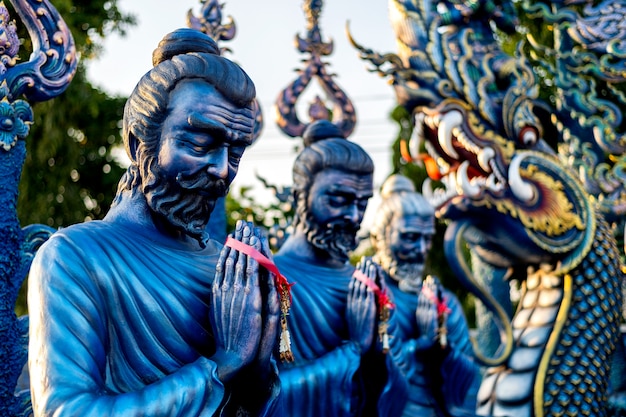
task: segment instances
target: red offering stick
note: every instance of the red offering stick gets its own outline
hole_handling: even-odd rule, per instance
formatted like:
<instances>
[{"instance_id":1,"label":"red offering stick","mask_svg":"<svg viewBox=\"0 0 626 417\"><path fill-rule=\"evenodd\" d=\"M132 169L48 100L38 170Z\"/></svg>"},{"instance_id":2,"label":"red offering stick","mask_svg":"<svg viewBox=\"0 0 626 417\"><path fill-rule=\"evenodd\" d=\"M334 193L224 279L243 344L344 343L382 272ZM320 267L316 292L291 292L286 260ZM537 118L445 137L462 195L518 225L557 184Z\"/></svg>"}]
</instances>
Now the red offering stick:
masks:
<instances>
[{"instance_id":1,"label":"red offering stick","mask_svg":"<svg viewBox=\"0 0 626 417\"><path fill-rule=\"evenodd\" d=\"M294 362L294 357L291 348L291 343L289 331L287 327L287 318L291 304L291 296L290 289L292 285L288 281L280 272L275 264L268 258L256 249L249 245L228 236L225 245L249 256L256 260L262 266L275 275L275 284L280 296L281 316L281 331L279 351L281 360L288 362Z\"/></svg>"},{"instance_id":2,"label":"red offering stick","mask_svg":"<svg viewBox=\"0 0 626 417\"><path fill-rule=\"evenodd\" d=\"M353 272L353 277L371 288L375 294L379 313L379 320L378 331L380 340L382 343L382 349L383 353L387 353L390 350L388 328L388 323L390 316L390 310L394 308L394 305L386 292L382 290L376 283L361 271L357 269Z\"/></svg>"}]
</instances>

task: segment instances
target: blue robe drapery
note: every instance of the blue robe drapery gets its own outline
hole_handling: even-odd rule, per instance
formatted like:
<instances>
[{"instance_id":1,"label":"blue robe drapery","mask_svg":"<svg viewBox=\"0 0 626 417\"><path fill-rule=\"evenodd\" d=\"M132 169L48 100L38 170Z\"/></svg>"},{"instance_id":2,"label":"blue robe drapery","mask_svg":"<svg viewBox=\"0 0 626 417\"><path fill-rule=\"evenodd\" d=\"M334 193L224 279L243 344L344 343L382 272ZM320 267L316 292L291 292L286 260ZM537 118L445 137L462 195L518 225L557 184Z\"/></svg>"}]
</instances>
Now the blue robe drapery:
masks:
<instances>
[{"instance_id":1,"label":"blue robe drapery","mask_svg":"<svg viewBox=\"0 0 626 417\"><path fill-rule=\"evenodd\" d=\"M329 268L305 263L291 257L278 254L274 260L280 271L291 282L292 306L288 321L295 361L291 363L279 363L282 397L285 415L297 417L381 416L397 416L406 399L405 382L389 358L381 354L366 355L362 358L356 343L350 340L346 316L346 307L350 280L355 268L348 264L340 268Z\"/></svg>"},{"instance_id":2,"label":"blue robe drapery","mask_svg":"<svg viewBox=\"0 0 626 417\"><path fill-rule=\"evenodd\" d=\"M395 304L394 319L394 359L409 383L409 397L406 407L402 413L402 417L422 416L426 417L475 416L477 388L480 383L479 367L473 360L473 350L469 334L469 330L461 304L453 293L444 288L443 295L449 310L447 318L447 339L450 349L444 353L439 346L425 348L417 341L421 334L416 319L416 313L418 298L416 294L401 291L395 283L391 282L387 286L392 292Z\"/></svg>"},{"instance_id":3,"label":"blue robe drapery","mask_svg":"<svg viewBox=\"0 0 626 417\"><path fill-rule=\"evenodd\" d=\"M41 247L33 263L29 280L30 331L29 362L35 415L76 416L212 416L239 405L229 403L229 398L242 398L234 393L239 388L226 386L217 378L217 365L208 358L215 351L209 317L210 292L219 253L216 249L193 252L179 250L162 240L156 241L137 227L105 221L94 221L60 230ZM256 409L261 416L275 405L279 389L277 375L271 381L250 381L250 386L267 401Z\"/></svg>"}]
</instances>

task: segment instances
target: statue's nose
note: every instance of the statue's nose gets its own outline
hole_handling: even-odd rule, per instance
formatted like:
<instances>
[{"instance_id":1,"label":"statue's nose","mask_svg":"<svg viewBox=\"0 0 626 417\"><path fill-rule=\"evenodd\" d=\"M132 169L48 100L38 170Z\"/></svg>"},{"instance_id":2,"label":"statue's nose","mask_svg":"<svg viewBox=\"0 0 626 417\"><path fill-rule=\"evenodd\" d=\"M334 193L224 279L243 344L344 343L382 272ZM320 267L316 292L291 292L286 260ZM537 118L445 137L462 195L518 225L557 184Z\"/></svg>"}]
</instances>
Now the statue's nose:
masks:
<instances>
[{"instance_id":1,"label":"statue's nose","mask_svg":"<svg viewBox=\"0 0 626 417\"><path fill-rule=\"evenodd\" d=\"M344 215L344 219L348 220L353 223L358 224L361 222L363 213L362 212L359 208L357 204L350 204L346 209Z\"/></svg>"},{"instance_id":2,"label":"statue's nose","mask_svg":"<svg viewBox=\"0 0 626 417\"><path fill-rule=\"evenodd\" d=\"M215 150L208 155L208 166L207 170L210 175L222 179L226 179L228 175L228 147L222 147L216 150Z\"/></svg>"}]
</instances>

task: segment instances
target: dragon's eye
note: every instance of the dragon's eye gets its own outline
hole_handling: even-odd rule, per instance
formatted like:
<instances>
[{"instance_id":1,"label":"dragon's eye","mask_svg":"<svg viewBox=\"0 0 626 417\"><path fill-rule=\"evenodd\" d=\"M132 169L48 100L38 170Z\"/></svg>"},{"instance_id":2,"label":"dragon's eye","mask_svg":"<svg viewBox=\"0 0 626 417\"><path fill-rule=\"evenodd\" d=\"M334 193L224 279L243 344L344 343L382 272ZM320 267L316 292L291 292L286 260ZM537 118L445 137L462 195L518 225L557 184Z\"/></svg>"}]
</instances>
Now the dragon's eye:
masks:
<instances>
[{"instance_id":1,"label":"dragon's eye","mask_svg":"<svg viewBox=\"0 0 626 417\"><path fill-rule=\"evenodd\" d=\"M537 143L538 139L538 132L536 128L531 126L526 126L521 129L520 133L518 138L522 145L526 147L532 147Z\"/></svg>"}]
</instances>

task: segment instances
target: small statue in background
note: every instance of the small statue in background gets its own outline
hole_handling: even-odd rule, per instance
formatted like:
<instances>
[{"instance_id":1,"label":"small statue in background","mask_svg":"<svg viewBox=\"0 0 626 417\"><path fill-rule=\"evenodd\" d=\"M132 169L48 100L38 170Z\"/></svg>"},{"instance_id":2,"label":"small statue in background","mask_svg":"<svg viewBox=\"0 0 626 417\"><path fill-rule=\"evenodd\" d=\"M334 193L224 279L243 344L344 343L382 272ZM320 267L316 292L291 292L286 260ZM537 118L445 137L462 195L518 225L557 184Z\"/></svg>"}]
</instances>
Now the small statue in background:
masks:
<instances>
[{"instance_id":1,"label":"small statue in background","mask_svg":"<svg viewBox=\"0 0 626 417\"><path fill-rule=\"evenodd\" d=\"M479 376L478 367L474 362L468 327L461 305L455 295L444 288L436 277L422 277L435 230L434 210L422 195L416 192L413 184L408 178L398 175L391 175L383 185L381 193L383 200L376 213L371 231L371 241L376 252L373 258L384 269L386 283L393 296L395 325L391 341L391 354L407 378L409 385L409 399L402 416L466 416L475 415L476 391Z\"/></svg>"},{"instance_id":2,"label":"small statue in background","mask_svg":"<svg viewBox=\"0 0 626 417\"><path fill-rule=\"evenodd\" d=\"M219 55L219 47L209 36L192 29L181 29L166 35L152 55L154 67L142 77L126 104L123 123L123 136L131 164L120 182L114 204L104 220L70 226L55 233L40 249L32 265L29 284L30 328L29 364L35 416L202 416L267 415L278 403L279 382L272 353L278 335L279 303L273 278L255 259L212 240L205 230L217 198L223 197L236 174L243 151L252 142L255 120L255 85L239 66ZM268 241L251 224L239 223L233 238L270 257Z\"/></svg>"},{"instance_id":3,"label":"small statue in background","mask_svg":"<svg viewBox=\"0 0 626 417\"><path fill-rule=\"evenodd\" d=\"M373 193L373 161L359 145L345 139L339 128L328 121L316 121L307 127L303 136L305 147L296 159L293 168L293 194L296 213L293 222L293 231L273 259L281 272L294 284L291 289L293 304L288 322L295 361L291 363L279 363L282 398L287 416L363 416L370 415L393 416L397 408L402 409L403 401L402 389L394 390L394 371L386 368L388 359L382 352L376 337L376 295L364 284L352 277L356 268L349 263L349 254L357 245L356 236L369 200ZM365 270L374 264L365 264L360 268ZM390 397L398 393L400 401Z\"/></svg>"}]
</instances>

